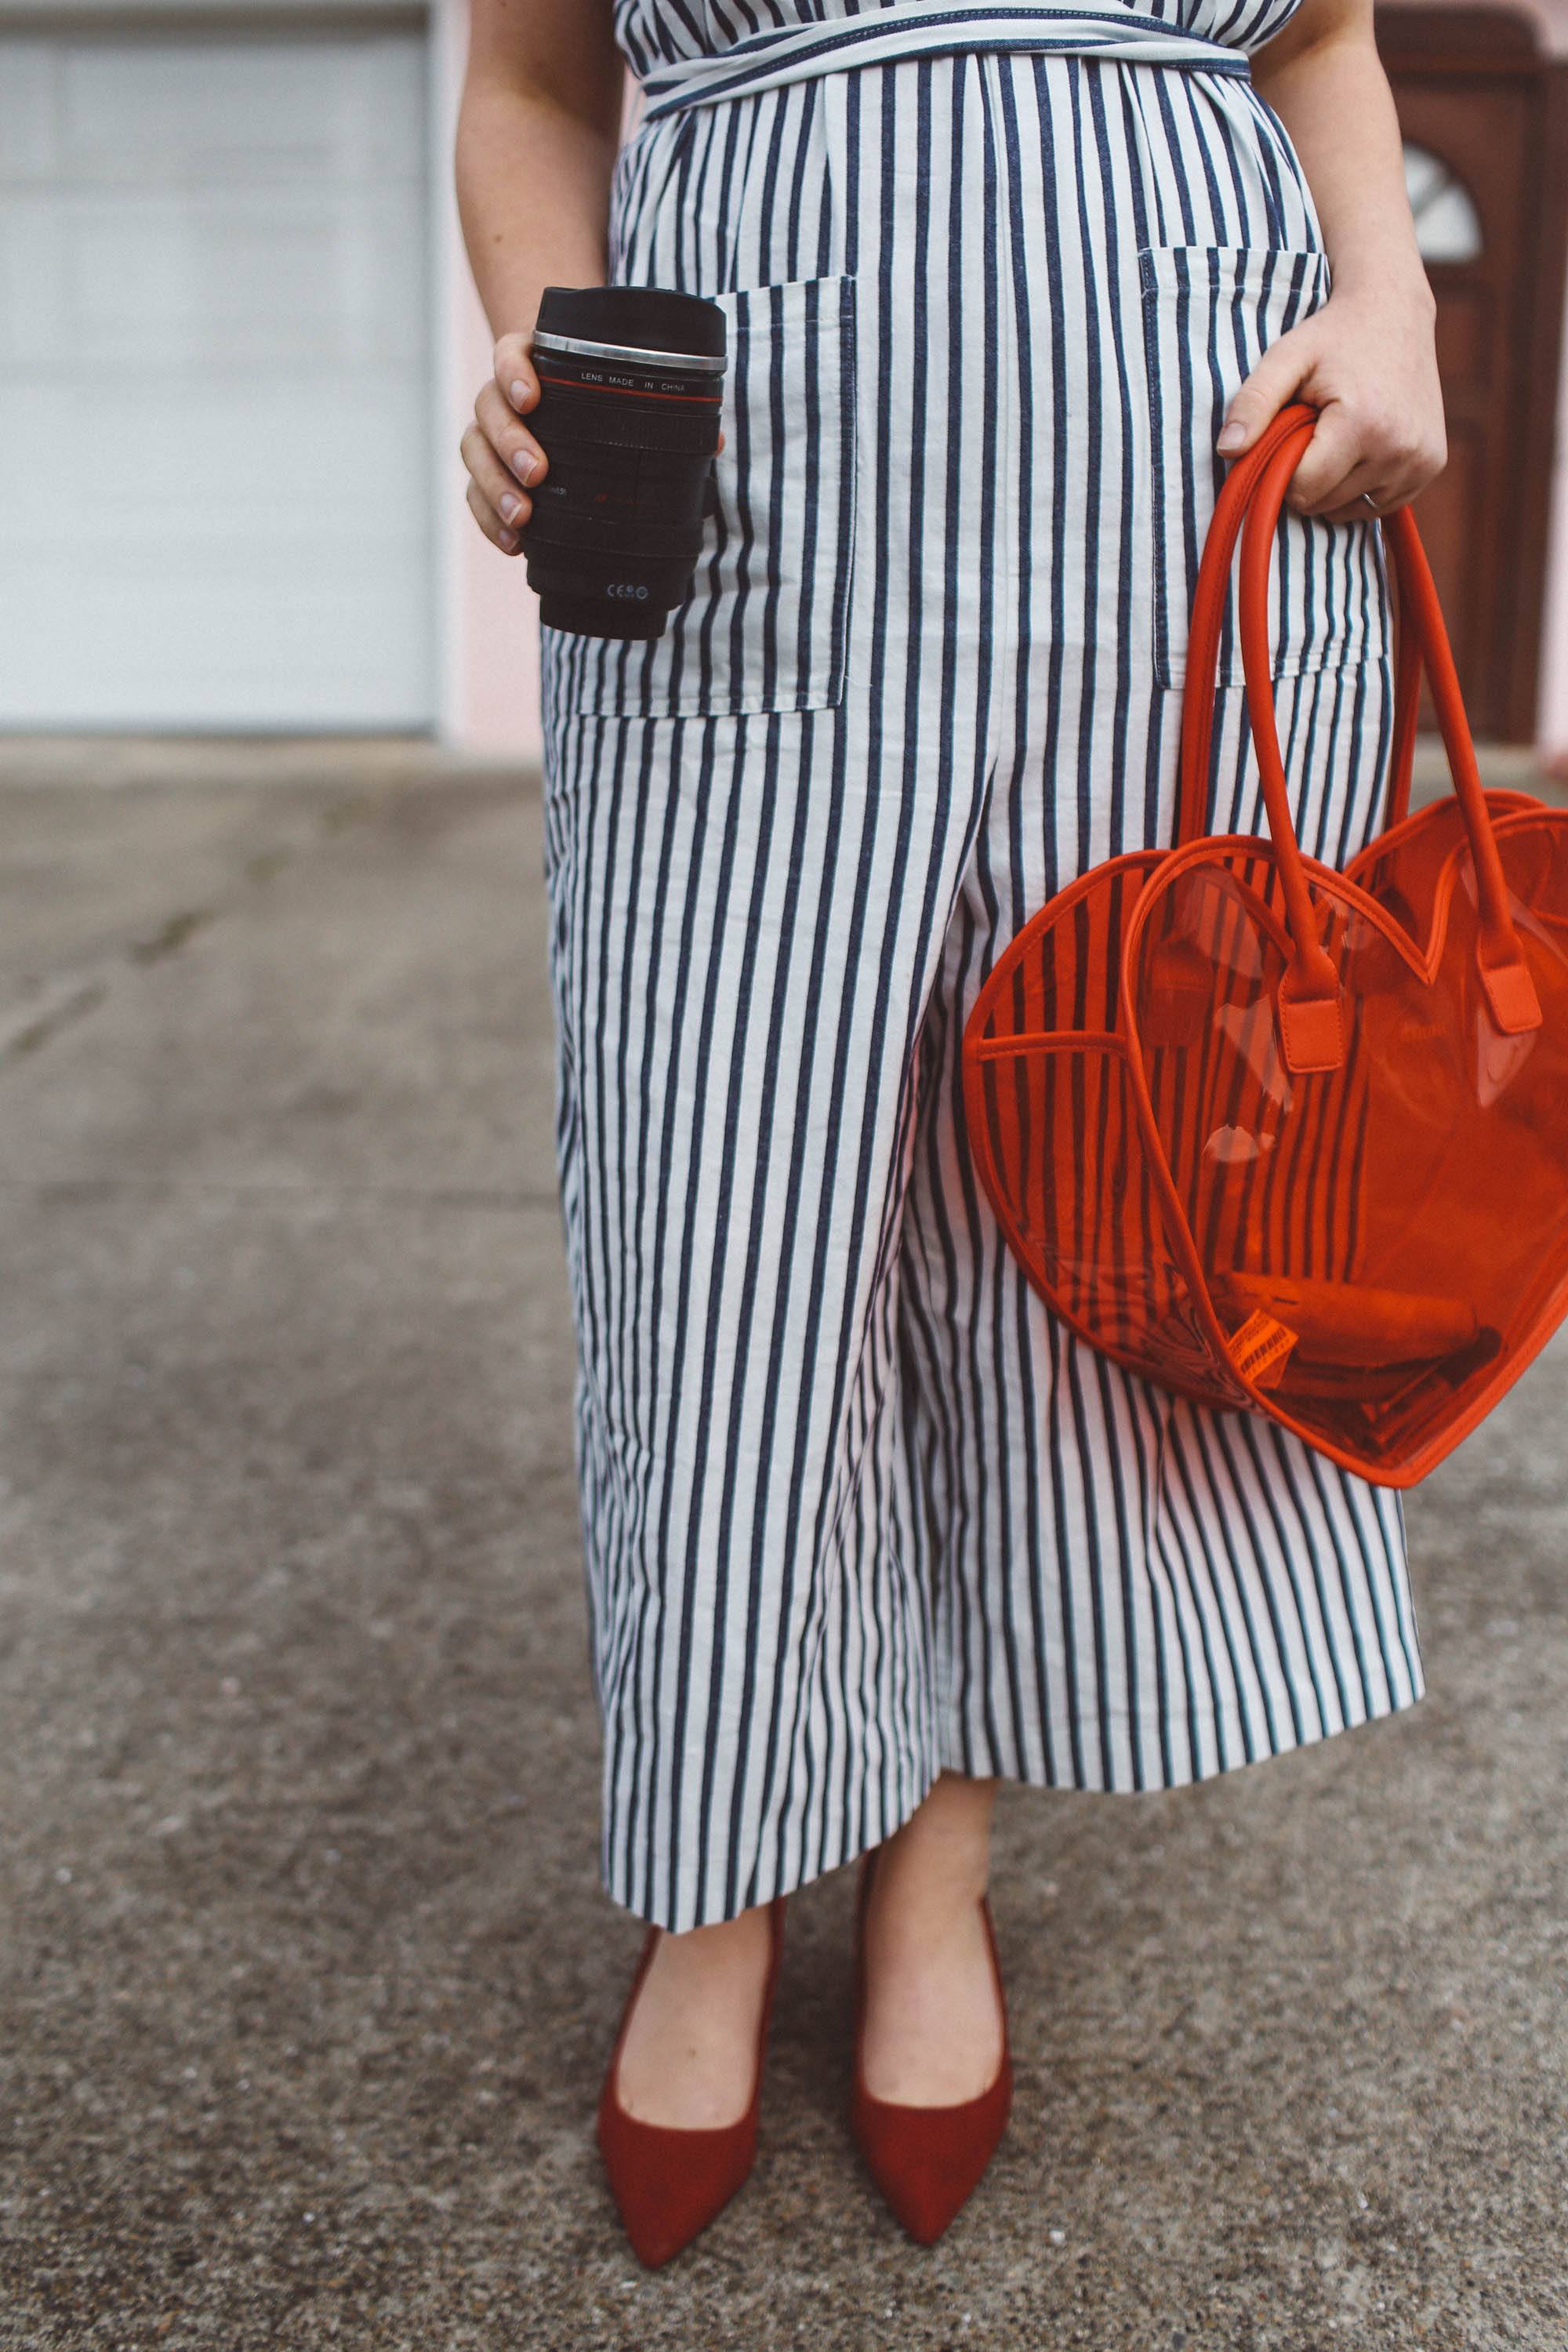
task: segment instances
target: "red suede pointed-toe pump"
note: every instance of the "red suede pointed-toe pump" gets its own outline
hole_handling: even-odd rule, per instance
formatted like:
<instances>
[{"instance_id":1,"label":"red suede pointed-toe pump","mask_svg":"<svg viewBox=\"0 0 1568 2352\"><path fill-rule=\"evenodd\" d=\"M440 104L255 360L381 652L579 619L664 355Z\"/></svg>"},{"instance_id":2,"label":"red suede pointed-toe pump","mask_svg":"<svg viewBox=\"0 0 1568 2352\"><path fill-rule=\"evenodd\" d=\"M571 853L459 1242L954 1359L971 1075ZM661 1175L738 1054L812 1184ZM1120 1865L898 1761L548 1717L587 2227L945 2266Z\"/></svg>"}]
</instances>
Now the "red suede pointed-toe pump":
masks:
<instances>
[{"instance_id":1,"label":"red suede pointed-toe pump","mask_svg":"<svg viewBox=\"0 0 1568 2352\"><path fill-rule=\"evenodd\" d=\"M867 2001L866 1920L876 1849L862 1857L858 1890L855 1934L855 2061L850 2116L852 2133L871 2173L895 2216L918 2243L931 2244L942 2235L979 2182L1005 2130L1011 2106L1012 2071L1005 1991L989 1904L984 1895L981 1904L1002 2022L1002 2054L997 2073L986 2089L972 2100L932 2107L878 2100L866 2088L863 2060Z\"/></svg>"},{"instance_id":2,"label":"red suede pointed-toe pump","mask_svg":"<svg viewBox=\"0 0 1568 2352\"><path fill-rule=\"evenodd\" d=\"M756 2147L763 2064L783 1948L785 1897L779 1896L770 1905L771 1951L757 2037L754 2076L749 2107L735 2124L714 2129L659 2126L632 2117L620 2104L617 2086L619 2062L637 2000L662 1930L651 1927L644 1942L605 2075L598 2109L597 2135L611 2189L631 2244L645 2267L657 2268L671 2259L705 2228L742 2185L752 2169Z\"/></svg>"}]
</instances>

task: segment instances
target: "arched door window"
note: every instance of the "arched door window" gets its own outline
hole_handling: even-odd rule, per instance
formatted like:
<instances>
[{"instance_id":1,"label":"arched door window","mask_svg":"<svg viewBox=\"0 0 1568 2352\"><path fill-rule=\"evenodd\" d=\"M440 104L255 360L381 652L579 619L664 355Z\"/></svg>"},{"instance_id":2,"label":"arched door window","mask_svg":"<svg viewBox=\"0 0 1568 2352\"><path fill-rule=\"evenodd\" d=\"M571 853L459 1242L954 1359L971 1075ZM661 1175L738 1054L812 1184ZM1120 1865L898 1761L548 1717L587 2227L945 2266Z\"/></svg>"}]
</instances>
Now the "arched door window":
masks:
<instances>
[{"instance_id":1,"label":"arched door window","mask_svg":"<svg viewBox=\"0 0 1568 2352\"><path fill-rule=\"evenodd\" d=\"M1405 182L1416 228L1418 246L1424 262L1465 263L1479 259L1484 241L1479 214L1468 190L1452 168L1430 150L1407 141L1403 144Z\"/></svg>"}]
</instances>

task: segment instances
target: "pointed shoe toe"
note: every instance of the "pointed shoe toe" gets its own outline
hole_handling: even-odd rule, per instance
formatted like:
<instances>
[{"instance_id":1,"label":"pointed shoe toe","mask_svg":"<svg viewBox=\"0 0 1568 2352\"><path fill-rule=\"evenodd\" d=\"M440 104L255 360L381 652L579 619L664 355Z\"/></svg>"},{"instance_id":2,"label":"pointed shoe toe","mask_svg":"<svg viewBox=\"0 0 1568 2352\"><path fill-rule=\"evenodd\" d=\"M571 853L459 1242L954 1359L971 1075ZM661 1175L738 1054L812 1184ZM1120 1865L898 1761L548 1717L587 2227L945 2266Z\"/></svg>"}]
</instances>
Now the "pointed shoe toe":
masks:
<instances>
[{"instance_id":1,"label":"pointed shoe toe","mask_svg":"<svg viewBox=\"0 0 1568 2352\"><path fill-rule=\"evenodd\" d=\"M659 2127L631 2117L607 2092L599 2113L598 2142L613 2195L627 2238L643 2266L657 2269L675 2257L713 2221L750 2176L758 2138L755 2116L744 2116L734 2126L712 2130Z\"/></svg>"},{"instance_id":2,"label":"pointed shoe toe","mask_svg":"<svg viewBox=\"0 0 1568 2352\"><path fill-rule=\"evenodd\" d=\"M644 2122L626 2112L618 2096L618 2065L635 2006L662 1930L650 1927L635 1973L606 2073L597 2110L597 2139L611 2191L628 2240L643 2266L654 2270L671 2260L705 2229L742 2186L752 2169L758 2137L763 2073L783 1947L784 1897L776 1899L770 1911L772 1948L759 2024L752 2093L747 2110L734 2124L713 2129L665 2126Z\"/></svg>"},{"instance_id":3,"label":"pointed shoe toe","mask_svg":"<svg viewBox=\"0 0 1568 2352\"><path fill-rule=\"evenodd\" d=\"M915 2241L928 2246L940 2238L976 2189L1005 2129L1011 2105L1011 2069L1005 2059L994 2083L973 2101L949 2106L923 2107L876 2100L858 2084L852 2112L852 2129L869 2172L896 2219Z\"/></svg>"},{"instance_id":4,"label":"pointed shoe toe","mask_svg":"<svg viewBox=\"0 0 1568 2352\"><path fill-rule=\"evenodd\" d=\"M941 2237L979 2184L1005 2132L1011 2110L1013 2078L1005 1991L988 1900L980 1898L1002 2023L1002 2054L994 2080L973 2100L935 2107L879 2100L867 2088L864 2071L864 2040L867 2005L865 1923L874 1858L868 1853L862 1865L857 1907L855 2055L850 2113L851 2132L872 2177L895 2217L916 2242L928 2246Z\"/></svg>"}]
</instances>

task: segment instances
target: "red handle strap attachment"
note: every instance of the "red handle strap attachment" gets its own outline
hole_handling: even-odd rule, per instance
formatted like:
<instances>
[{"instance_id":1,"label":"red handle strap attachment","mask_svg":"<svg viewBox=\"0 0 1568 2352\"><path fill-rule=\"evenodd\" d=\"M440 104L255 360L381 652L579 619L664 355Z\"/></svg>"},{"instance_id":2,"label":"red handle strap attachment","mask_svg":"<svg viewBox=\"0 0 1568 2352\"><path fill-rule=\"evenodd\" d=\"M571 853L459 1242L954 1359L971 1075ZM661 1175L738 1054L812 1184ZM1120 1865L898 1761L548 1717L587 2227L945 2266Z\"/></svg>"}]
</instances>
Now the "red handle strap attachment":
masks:
<instances>
[{"instance_id":1,"label":"red handle strap attachment","mask_svg":"<svg viewBox=\"0 0 1568 2352\"><path fill-rule=\"evenodd\" d=\"M1294 950L1279 995L1281 1044L1288 1065L1298 1070L1331 1069L1343 1058L1342 1016L1338 975L1319 935L1300 846L1296 838L1276 725L1268 604L1276 533L1287 488L1316 425L1316 410L1298 402L1282 410L1225 481L1205 545L1194 604L1183 719L1180 841L1200 838L1205 831L1219 635L1232 552L1240 530L1239 627L1248 715ZM1398 582L1400 626L1391 796L1396 818L1407 802L1421 671L1426 671L1474 860L1480 919L1479 959L1481 982L1499 1029L1514 1034L1541 1025L1540 1005L1509 910L1507 887L1480 781L1441 611L1413 516L1405 507L1384 520Z\"/></svg>"},{"instance_id":2,"label":"red handle strap attachment","mask_svg":"<svg viewBox=\"0 0 1568 2352\"><path fill-rule=\"evenodd\" d=\"M1457 672L1434 581L1411 509L1406 505L1384 520L1397 564L1402 619L1424 662L1456 794L1461 808L1474 861L1480 923L1479 949L1481 982L1495 1024L1505 1034L1522 1034L1542 1026L1543 1015L1513 920L1492 817L1486 800Z\"/></svg>"}]
</instances>

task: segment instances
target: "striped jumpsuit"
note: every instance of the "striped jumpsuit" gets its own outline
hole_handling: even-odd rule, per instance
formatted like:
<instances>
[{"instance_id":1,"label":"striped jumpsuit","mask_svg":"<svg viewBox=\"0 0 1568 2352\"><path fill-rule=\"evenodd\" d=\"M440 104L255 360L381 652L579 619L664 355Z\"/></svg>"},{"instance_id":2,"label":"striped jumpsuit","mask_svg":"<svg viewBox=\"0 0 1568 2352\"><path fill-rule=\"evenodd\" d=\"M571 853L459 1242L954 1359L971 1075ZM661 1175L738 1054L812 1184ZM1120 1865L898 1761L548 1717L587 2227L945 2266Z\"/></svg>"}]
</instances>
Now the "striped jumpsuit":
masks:
<instances>
[{"instance_id":1,"label":"striped jumpsuit","mask_svg":"<svg viewBox=\"0 0 1568 2352\"><path fill-rule=\"evenodd\" d=\"M694 585L659 638L638 643L542 630L546 875L556 1040L555 1139L577 1353L574 1418L594 1674L605 1727L602 1874L614 1899L671 1931L728 1917L852 1858L905 1822L942 1769L1059 1788L1129 1792L1191 1783L1410 1706L1424 1691L1398 1496L1344 1473L1261 1417L1199 1409L1100 1358L1053 1319L1007 1251L967 1160L958 1063L962 1027L986 971L1037 908L1095 862L1172 837L1189 597L1223 466L1213 447L1225 404L1264 347L1327 299L1322 235L1300 163L1247 65L1294 0L1089 0L1086 8L933 5L933 0L616 0L616 36L645 98L613 177L608 277L711 296L729 320L722 431ZM1390 625L1381 530L1286 516L1274 588L1276 688L1303 846L1342 865L1373 827L1391 716ZM1258 782L1227 628L1216 732L1215 830L1259 829Z\"/></svg>"}]
</instances>

